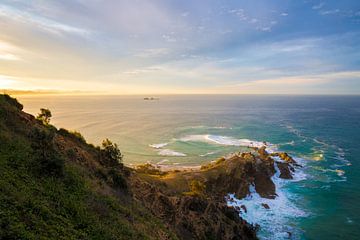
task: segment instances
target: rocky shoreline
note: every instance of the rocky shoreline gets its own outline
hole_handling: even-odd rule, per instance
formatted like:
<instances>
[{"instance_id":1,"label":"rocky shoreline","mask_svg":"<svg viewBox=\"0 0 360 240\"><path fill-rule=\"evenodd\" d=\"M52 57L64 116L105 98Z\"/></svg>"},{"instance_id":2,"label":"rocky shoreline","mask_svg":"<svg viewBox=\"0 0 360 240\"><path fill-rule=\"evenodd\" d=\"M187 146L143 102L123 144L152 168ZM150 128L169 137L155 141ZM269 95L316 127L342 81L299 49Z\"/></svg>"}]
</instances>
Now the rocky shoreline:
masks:
<instances>
[{"instance_id":1,"label":"rocky shoreline","mask_svg":"<svg viewBox=\"0 0 360 240\"><path fill-rule=\"evenodd\" d=\"M244 206L233 208L226 205L228 193L233 193L237 199L241 199L250 194L250 187L254 186L256 192L263 198L273 199L277 196L275 184L272 180L277 168L280 173L279 177L283 179L292 179L296 167L301 166L290 156L284 152L267 153L265 146L260 148L251 148L250 152L237 153L227 158L221 158L213 163L203 166L199 169L162 171L148 163L147 168L138 167L133 179L133 189L138 189L134 192L136 198L144 203L153 213L167 222L171 226L175 227L177 233L185 239L208 239L208 236L216 236L215 239L256 239L256 230L260 227L251 225L241 218L241 211L248 211ZM192 184L198 183L200 189L193 189ZM267 204L263 204L264 209L270 208ZM219 224L219 220L228 224Z\"/></svg>"},{"instance_id":2,"label":"rocky shoreline","mask_svg":"<svg viewBox=\"0 0 360 240\"><path fill-rule=\"evenodd\" d=\"M4 188L12 190L0 196L0 202L6 205L9 211L2 221L7 223L1 237L12 236L23 240L25 236L41 236L54 239L60 236L77 236L82 239L91 238L101 230L105 239L137 239L241 239L245 240L256 239L258 226L252 225L241 217L241 211L249 211L245 206L233 207L228 206L226 196L233 194L234 198L241 199L249 195L253 189L263 198L272 199L276 198L276 187L272 179L277 170L281 179L292 179L296 168L301 166L285 152L268 152L265 146L259 148L251 147L249 152L237 153L219 159L200 168L181 170L175 169L164 171L150 164L130 168L117 161L110 161L105 157L103 149L87 143L80 133L67 131L39 121L33 116L22 111L22 105L8 95L0 95L0 139L2 143L0 149L3 153L0 157L4 173L13 177L1 179ZM26 205L20 196L25 196L28 202L35 201L42 202L40 215L38 204ZM24 218L24 212L31 215L31 219ZM23 179L31 179L32 188L28 186L29 182ZM13 188L13 182L22 187ZM271 206L264 204L264 209ZM22 226L16 229L11 226ZM51 198L43 197L50 194ZM80 219L82 226L78 225Z\"/></svg>"}]
</instances>

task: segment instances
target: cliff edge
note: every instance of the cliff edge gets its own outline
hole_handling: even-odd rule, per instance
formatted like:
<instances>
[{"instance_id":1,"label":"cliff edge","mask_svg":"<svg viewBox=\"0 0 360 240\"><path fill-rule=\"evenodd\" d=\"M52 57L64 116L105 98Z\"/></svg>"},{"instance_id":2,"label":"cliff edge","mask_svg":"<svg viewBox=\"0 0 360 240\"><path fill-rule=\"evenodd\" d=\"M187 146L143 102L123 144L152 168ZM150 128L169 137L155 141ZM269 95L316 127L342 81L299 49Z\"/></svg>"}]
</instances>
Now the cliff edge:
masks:
<instances>
[{"instance_id":1,"label":"cliff edge","mask_svg":"<svg viewBox=\"0 0 360 240\"><path fill-rule=\"evenodd\" d=\"M151 165L142 165L133 170L114 160L104 148L97 147L87 143L80 133L59 129L22 111L22 105L7 95L0 95L0 215L0 239L222 239L256 239L256 227L249 224L239 216L239 210L227 206L225 196L229 193L235 193L237 198L245 197L249 192L249 186L254 185L257 192L263 197L272 198L276 196L275 186L271 179L275 172L275 166L281 171L281 177L290 179L296 163L291 157L284 153L267 153L265 148L253 149L247 153L238 153L227 159L222 158L197 170L180 171L176 170L164 172Z\"/></svg>"}]
</instances>

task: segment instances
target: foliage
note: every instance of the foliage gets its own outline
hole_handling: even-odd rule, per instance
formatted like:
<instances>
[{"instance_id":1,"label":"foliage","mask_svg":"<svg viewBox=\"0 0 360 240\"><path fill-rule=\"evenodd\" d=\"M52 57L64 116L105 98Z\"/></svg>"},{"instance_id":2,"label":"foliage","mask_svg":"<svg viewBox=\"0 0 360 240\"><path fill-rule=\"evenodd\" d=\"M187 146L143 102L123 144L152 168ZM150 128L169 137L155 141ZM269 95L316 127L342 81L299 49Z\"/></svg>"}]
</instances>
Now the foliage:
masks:
<instances>
[{"instance_id":1,"label":"foliage","mask_svg":"<svg viewBox=\"0 0 360 240\"><path fill-rule=\"evenodd\" d=\"M21 110L23 109L23 105L18 102L17 99L13 98L7 94L3 94L5 95L1 95L1 96L4 100L5 101L9 104L15 107L17 108L15 109Z\"/></svg>"},{"instance_id":2,"label":"foliage","mask_svg":"<svg viewBox=\"0 0 360 240\"><path fill-rule=\"evenodd\" d=\"M155 167L155 166L149 163L145 163L147 164L142 164L137 166L136 169L137 172L139 173L143 173L153 175L163 175L167 173L165 173L158 168L160 167Z\"/></svg>"},{"instance_id":3,"label":"foliage","mask_svg":"<svg viewBox=\"0 0 360 240\"><path fill-rule=\"evenodd\" d=\"M92 169L87 166L80 165L68 159L65 164L61 164L62 177L54 176L59 173L58 156L65 156L74 154L57 148L54 136L56 132L47 127L40 126L35 122L24 122L21 115L22 113L3 101L4 97L0 95L0 230L0 239L159 239L160 232L172 235L167 228L145 208L134 201L126 201L119 197L118 189L126 178L121 175L122 171L118 170L113 173L107 171L103 172L105 178L113 181L118 187L112 189L110 185L105 188L111 190L105 194L97 189L100 179L91 174L95 171L104 169L99 167ZM75 142L73 148L81 148L96 159L96 150L87 148ZM7 118L1 116L2 109L8 113ZM12 119L12 126L8 123L7 119ZM125 193L120 193L128 197Z\"/></svg>"},{"instance_id":4,"label":"foliage","mask_svg":"<svg viewBox=\"0 0 360 240\"><path fill-rule=\"evenodd\" d=\"M37 119L43 123L45 125L49 125L50 121L50 119L52 116L51 111L48 109L41 108L40 111L40 112L36 118Z\"/></svg>"},{"instance_id":5,"label":"foliage","mask_svg":"<svg viewBox=\"0 0 360 240\"><path fill-rule=\"evenodd\" d=\"M71 138L82 143L86 143L86 140L85 139L80 132L76 131L70 131L63 128L60 128L57 132L63 136Z\"/></svg>"},{"instance_id":6,"label":"foliage","mask_svg":"<svg viewBox=\"0 0 360 240\"><path fill-rule=\"evenodd\" d=\"M43 175L57 176L58 177L63 176L64 170L64 162L62 158L55 152L53 140L54 136L54 131L43 130L38 128L34 128L30 133L31 145L35 159L34 166L36 171Z\"/></svg>"},{"instance_id":7,"label":"foliage","mask_svg":"<svg viewBox=\"0 0 360 240\"><path fill-rule=\"evenodd\" d=\"M192 180L189 184L190 192L185 193L185 195L195 195L200 196L204 194L206 187L206 185L198 180Z\"/></svg>"},{"instance_id":8,"label":"foliage","mask_svg":"<svg viewBox=\"0 0 360 240\"><path fill-rule=\"evenodd\" d=\"M102 148L101 150L103 163L108 166L113 167L118 166L122 166L122 162L123 156L116 143L112 143L109 139L105 139L102 143Z\"/></svg>"},{"instance_id":9,"label":"foliage","mask_svg":"<svg viewBox=\"0 0 360 240\"><path fill-rule=\"evenodd\" d=\"M113 169L112 168L109 172L109 174L111 177L112 181L112 185L117 188L120 188L126 190L128 188L126 180L122 174L120 172Z\"/></svg>"}]
</instances>

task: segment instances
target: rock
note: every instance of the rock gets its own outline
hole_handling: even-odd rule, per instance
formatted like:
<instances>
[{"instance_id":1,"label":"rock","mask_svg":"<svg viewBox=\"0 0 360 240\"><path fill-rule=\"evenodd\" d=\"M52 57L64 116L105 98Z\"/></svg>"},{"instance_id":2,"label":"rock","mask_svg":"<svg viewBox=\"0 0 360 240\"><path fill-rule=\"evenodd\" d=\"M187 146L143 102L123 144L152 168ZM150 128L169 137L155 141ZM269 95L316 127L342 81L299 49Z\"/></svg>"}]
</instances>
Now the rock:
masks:
<instances>
[{"instance_id":1,"label":"rock","mask_svg":"<svg viewBox=\"0 0 360 240\"><path fill-rule=\"evenodd\" d=\"M265 203L260 204L266 209L270 209L269 205Z\"/></svg>"},{"instance_id":2,"label":"rock","mask_svg":"<svg viewBox=\"0 0 360 240\"><path fill-rule=\"evenodd\" d=\"M293 179L293 177L290 169L294 170L293 169L289 164L290 163L276 162L277 166L279 169L280 173L279 177L283 179Z\"/></svg>"},{"instance_id":3,"label":"rock","mask_svg":"<svg viewBox=\"0 0 360 240\"><path fill-rule=\"evenodd\" d=\"M296 163L296 161L290 156L285 152L281 152L280 154L279 152L279 157L283 160L288 163Z\"/></svg>"},{"instance_id":4,"label":"rock","mask_svg":"<svg viewBox=\"0 0 360 240\"><path fill-rule=\"evenodd\" d=\"M241 205L240 208L245 212L243 213L247 213L247 209L245 205Z\"/></svg>"},{"instance_id":5,"label":"rock","mask_svg":"<svg viewBox=\"0 0 360 240\"><path fill-rule=\"evenodd\" d=\"M263 146L259 149L258 148L258 152L260 156L260 158L265 159L267 158L268 154L267 150L266 152L266 148L267 147Z\"/></svg>"}]
</instances>

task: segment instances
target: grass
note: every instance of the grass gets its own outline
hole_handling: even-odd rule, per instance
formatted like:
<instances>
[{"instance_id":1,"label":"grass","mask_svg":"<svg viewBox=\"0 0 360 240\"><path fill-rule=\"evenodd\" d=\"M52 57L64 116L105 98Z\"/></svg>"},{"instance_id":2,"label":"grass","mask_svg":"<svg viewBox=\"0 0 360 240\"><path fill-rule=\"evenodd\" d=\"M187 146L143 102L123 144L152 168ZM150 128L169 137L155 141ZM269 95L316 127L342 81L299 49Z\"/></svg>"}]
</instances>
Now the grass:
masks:
<instances>
[{"instance_id":1,"label":"grass","mask_svg":"<svg viewBox=\"0 0 360 240\"><path fill-rule=\"evenodd\" d=\"M61 176L52 172L44 174L47 170L48 166L40 172L36 170L40 159L44 154L36 150L30 134L35 128L39 128L43 131L52 131L56 134L56 128L48 128L32 122L26 122L21 112L22 106L4 95L0 95L0 187L1 191L0 198L0 239L158 239L159 235L163 232L175 239L175 235L168 231L161 221L156 218L146 209L136 202L131 200L131 196L124 191L117 191L121 189L127 189L127 179L117 171L103 171L106 178L112 179L112 184L106 185L111 191L105 194L94 189L94 184L103 181L92 174L92 170L68 160L76 153L69 151L63 153L51 145L45 152L45 156L52 160L57 157L65 159ZM79 141L78 148L84 146L85 142L80 134L61 131L63 135ZM91 148L92 152L96 152L96 148ZM83 147L84 151L88 149Z\"/></svg>"}]
</instances>

